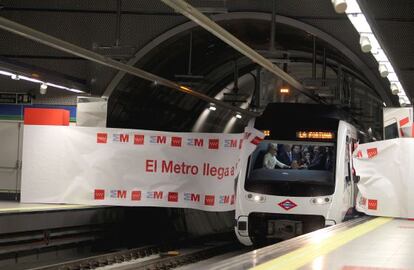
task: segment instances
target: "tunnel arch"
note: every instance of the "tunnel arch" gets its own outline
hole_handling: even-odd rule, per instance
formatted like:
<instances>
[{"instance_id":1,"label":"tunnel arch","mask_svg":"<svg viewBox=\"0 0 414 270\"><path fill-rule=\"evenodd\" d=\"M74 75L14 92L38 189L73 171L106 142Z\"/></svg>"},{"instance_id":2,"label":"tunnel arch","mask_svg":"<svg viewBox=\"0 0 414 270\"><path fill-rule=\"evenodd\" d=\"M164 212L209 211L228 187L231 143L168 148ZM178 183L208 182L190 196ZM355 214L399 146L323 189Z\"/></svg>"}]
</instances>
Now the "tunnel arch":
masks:
<instances>
[{"instance_id":1,"label":"tunnel arch","mask_svg":"<svg viewBox=\"0 0 414 270\"><path fill-rule=\"evenodd\" d=\"M376 90L384 88L368 66L353 52L341 42L332 36L321 30L311 25L295 19L286 16L276 15L276 22L282 24L293 27L297 29L311 34L315 36L319 39L336 48L358 67L363 74L373 85ZM135 65L146 55L162 43L179 34L190 30L199 26L190 20L165 32L154 39L137 52L132 59L128 61L128 65ZM267 21L271 22L271 14L258 12L234 12L231 13L212 15L211 19L216 22L222 22L240 19L251 19ZM112 94L116 87L125 75L125 72L118 72L105 89L103 96L108 97ZM387 103L391 102L389 96L383 91L377 91L383 101Z\"/></svg>"}]
</instances>

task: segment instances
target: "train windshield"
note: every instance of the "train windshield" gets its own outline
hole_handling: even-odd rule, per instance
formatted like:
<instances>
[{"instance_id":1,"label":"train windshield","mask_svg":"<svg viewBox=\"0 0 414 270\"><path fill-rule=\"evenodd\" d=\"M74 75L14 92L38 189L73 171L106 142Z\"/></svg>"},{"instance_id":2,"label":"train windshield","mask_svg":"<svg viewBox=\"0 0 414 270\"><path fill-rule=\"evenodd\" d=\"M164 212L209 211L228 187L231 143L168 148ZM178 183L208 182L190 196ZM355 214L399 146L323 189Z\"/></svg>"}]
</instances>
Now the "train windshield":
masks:
<instances>
[{"instance_id":1,"label":"train windshield","mask_svg":"<svg viewBox=\"0 0 414 270\"><path fill-rule=\"evenodd\" d=\"M265 140L260 143L250 159L250 166L244 187L247 191L270 195L287 196L320 196L333 194L335 187L335 179L334 175L335 167L335 153L334 143L304 142L294 142Z\"/></svg>"}]
</instances>

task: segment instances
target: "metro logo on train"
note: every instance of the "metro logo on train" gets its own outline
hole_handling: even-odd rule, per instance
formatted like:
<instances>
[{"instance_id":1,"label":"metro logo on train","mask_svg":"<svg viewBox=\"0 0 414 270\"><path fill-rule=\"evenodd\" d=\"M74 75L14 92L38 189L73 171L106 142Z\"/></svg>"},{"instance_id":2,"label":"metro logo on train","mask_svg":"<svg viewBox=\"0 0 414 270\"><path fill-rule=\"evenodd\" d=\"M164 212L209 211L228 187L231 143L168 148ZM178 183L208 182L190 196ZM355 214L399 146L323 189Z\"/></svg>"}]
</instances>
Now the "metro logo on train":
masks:
<instances>
[{"instance_id":1,"label":"metro logo on train","mask_svg":"<svg viewBox=\"0 0 414 270\"><path fill-rule=\"evenodd\" d=\"M287 211L291 209L296 207L298 205L292 201L288 199L283 201L277 204L279 205L279 206Z\"/></svg>"}]
</instances>

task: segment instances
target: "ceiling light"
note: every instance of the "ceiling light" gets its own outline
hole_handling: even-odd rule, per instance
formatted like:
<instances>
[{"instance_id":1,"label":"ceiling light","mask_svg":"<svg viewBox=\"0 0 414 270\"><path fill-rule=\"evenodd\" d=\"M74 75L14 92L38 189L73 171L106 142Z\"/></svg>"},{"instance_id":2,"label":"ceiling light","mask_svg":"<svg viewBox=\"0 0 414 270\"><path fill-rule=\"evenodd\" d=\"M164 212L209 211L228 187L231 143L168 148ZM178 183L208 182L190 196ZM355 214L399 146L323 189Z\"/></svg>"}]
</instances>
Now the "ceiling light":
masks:
<instances>
[{"instance_id":1,"label":"ceiling light","mask_svg":"<svg viewBox=\"0 0 414 270\"><path fill-rule=\"evenodd\" d=\"M366 17L362 11L359 5L358 0L346 0L347 7L345 12L346 12L348 18L356 30L360 35L360 40L361 50L366 53L371 52L379 64L379 72L383 78L387 72L388 73L386 76L391 84L391 89L392 93L404 97L399 103L404 102L405 106L411 104L410 100L406 96L404 89L400 82L392 64L391 63L386 53L377 39ZM335 7L335 1L331 0L334 5ZM385 67L381 66L382 63Z\"/></svg>"},{"instance_id":2,"label":"ceiling light","mask_svg":"<svg viewBox=\"0 0 414 270\"><path fill-rule=\"evenodd\" d=\"M387 107L386 103L384 102L383 101L383 106L386 107Z\"/></svg>"},{"instance_id":3,"label":"ceiling light","mask_svg":"<svg viewBox=\"0 0 414 270\"><path fill-rule=\"evenodd\" d=\"M281 88L280 91L281 94L289 94L289 88L283 87L285 88Z\"/></svg>"},{"instance_id":4,"label":"ceiling light","mask_svg":"<svg viewBox=\"0 0 414 270\"><path fill-rule=\"evenodd\" d=\"M209 109L211 111L216 111L216 108L214 104L210 104Z\"/></svg>"},{"instance_id":5,"label":"ceiling light","mask_svg":"<svg viewBox=\"0 0 414 270\"><path fill-rule=\"evenodd\" d=\"M398 95L399 93L399 89L397 85L398 84L392 83L390 87L393 95Z\"/></svg>"},{"instance_id":6,"label":"ceiling light","mask_svg":"<svg viewBox=\"0 0 414 270\"><path fill-rule=\"evenodd\" d=\"M379 64L379 72L381 76L381 77L386 78L388 75L388 70L385 64Z\"/></svg>"},{"instance_id":7,"label":"ceiling light","mask_svg":"<svg viewBox=\"0 0 414 270\"><path fill-rule=\"evenodd\" d=\"M3 75L7 76L11 76L15 75L15 74L5 71L0 70L0 74Z\"/></svg>"},{"instance_id":8,"label":"ceiling light","mask_svg":"<svg viewBox=\"0 0 414 270\"><path fill-rule=\"evenodd\" d=\"M243 116L239 113L238 112L235 116L236 118L241 119L242 117Z\"/></svg>"},{"instance_id":9,"label":"ceiling light","mask_svg":"<svg viewBox=\"0 0 414 270\"><path fill-rule=\"evenodd\" d=\"M14 80L23 80L41 84L40 89L40 91L46 93L46 90L48 86L65 90L70 91L76 93L85 93L84 91L56 84L42 81L34 78L16 74L6 71L0 70L0 75L10 76L9 77ZM38 77L40 76L33 72L32 76Z\"/></svg>"},{"instance_id":10,"label":"ceiling light","mask_svg":"<svg viewBox=\"0 0 414 270\"><path fill-rule=\"evenodd\" d=\"M406 104L406 100L402 97L400 97L399 100L399 102L401 106L405 106Z\"/></svg>"},{"instance_id":11,"label":"ceiling light","mask_svg":"<svg viewBox=\"0 0 414 270\"><path fill-rule=\"evenodd\" d=\"M48 84L42 83L40 86L40 94L42 94L42 95L46 94L48 86L46 85Z\"/></svg>"},{"instance_id":12,"label":"ceiling light","mask_svg":"<svg viewBox=\"0 0 414 270\"><path fill-rule=\"evenodd\" d=\"M346 0L332 0L332 3L336 12L339 13L343 13L345 12L347 8L347 4Z\"/></svg>"},{"instance_id":13,"label":"ceiling light","mask_svg":"<svg viewBox=\"0 0 414 270\"><path fill-rule=\"evenodd\" d=\"M360 40L361 50L365 53L367 53L371 51L372 47L370 40L367 35L361 35Z\"/></svg>"}]
</instances>

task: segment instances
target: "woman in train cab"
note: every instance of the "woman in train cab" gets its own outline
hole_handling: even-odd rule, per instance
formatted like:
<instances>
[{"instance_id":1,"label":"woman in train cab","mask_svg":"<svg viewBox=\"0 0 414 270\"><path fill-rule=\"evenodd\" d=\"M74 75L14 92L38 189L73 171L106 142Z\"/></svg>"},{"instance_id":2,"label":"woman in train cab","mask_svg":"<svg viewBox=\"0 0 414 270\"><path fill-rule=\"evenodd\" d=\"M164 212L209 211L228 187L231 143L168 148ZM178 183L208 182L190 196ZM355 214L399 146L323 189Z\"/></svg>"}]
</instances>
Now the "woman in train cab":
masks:
<instances>
[{"instance_id":1,"label":"woman in train cab","mask_svg":"<svg viewBox=\"0 0 414 270\"><path fill-rule=\"evenodd\" d=\"M264 157L263 162L263 167L266 168L270 169L274 169L276 165L280 168L289 168L291 167L281 162L276 158L277 152L277 144L271 143L269 143L268 147L267 152Z\"/></svg>"}]
</instances>

